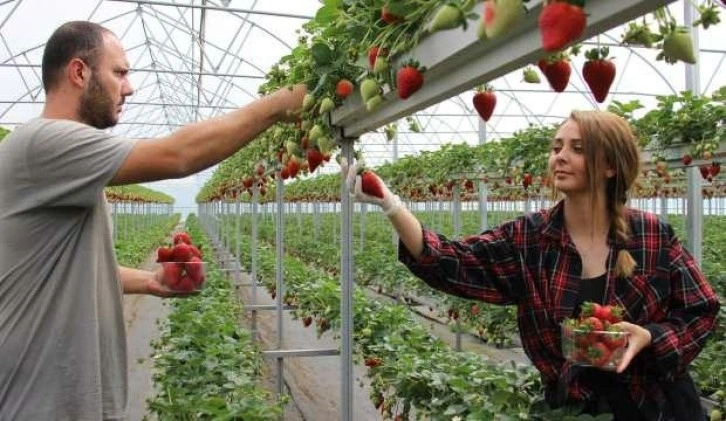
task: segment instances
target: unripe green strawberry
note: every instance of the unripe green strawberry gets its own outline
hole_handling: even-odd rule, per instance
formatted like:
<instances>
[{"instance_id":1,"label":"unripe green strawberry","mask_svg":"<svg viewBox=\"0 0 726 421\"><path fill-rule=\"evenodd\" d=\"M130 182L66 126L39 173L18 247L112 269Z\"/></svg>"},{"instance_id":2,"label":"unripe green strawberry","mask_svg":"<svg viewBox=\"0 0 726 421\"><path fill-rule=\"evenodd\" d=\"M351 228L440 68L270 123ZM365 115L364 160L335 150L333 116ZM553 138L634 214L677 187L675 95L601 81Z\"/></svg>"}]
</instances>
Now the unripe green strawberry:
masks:
<instances>
[{"instance_id":1,"label":"unripe green strawberry","mask_svg":"<svg viewBox=\"0 0 726 421\"><path fill-rule=\"evenodd\" d=\"M302 106L304 111L308 111L314 105L315 101L315 99L313 95L309 93L308 93L304 96Z\"/></svg>"},{"instance_id":2,"label":"unripe green strawberry","mask_svg":"<svg viewBox=\"0 0 726 421\"><path fill-rule=\"evenodd\" d=\"M435 14L430 27L431 32L456 28L465 22L463 13L460 8L450 3L440 7Z\"/></svg>"},{"instance_id":3,"label":"unripe green strawberry","mask_svg":"<svg viewBox=\"0 0 726 421\"><path fill-rule=\"evenodd\" d=\"M494 38L503 34L515 26L524 17L524 8L522 0L486 0L484 6L484 20L486 35L489 38Z\"/></svg>"},{"instance_id":4,"label":"unripe green strawberry","mask_svg":"<svg viewBox=\"0 0 726 421\"><path fill-rule=\"evenodd\" d=\"M670 33L663 39L663 54L667 62L673 63L679 60L687 63L694 64L696 63L696 58L692 42L691 36L687 29L681 27Z\"/></svg>"},{"instance_id":5,"label":"unripe green strawberry","mask_svg":"<svg viewBox=\"0 0 726 421\"><path fill-rule=\"evenodd\" d=\"M383 99L381 95L377 94L367 100L366 103L366 109L369 111L373 111L379 107L383 102Z\"/></svg>"},{"instance_id":6,"label":"unripe green strawberry","mask_svg":"<svg viewBox=\"0 0 726 421\"><path fill-rule=\"evenodd\" d=\"M360 88L360 92L362 97L364 101L368 101L371 98L379 94L379 87L376 81L373 79L367 78L369 79L364 79L361 83Z\"/></svg>"},{"instance_id":7,"label":"unripe green strawberry","mask_svg":"<svg viewBox=\"0 0 726 421\"><path fill-rule=\"evenodd\" d=\"M308 137L310 141L317 141L324 135L324 131L322 127L321 126L316 124L310 130Z\"/></svg>"},{"instance_id":8,"label":"unripe green strawberry","mask_svg":"<svg viewBox=\"0 0 726 421\"><path fill-rule=\"evenodd\" d=\"M538 73L533 69L528 67L523 72L523 78L526 83L532 83L536 84L541 82L541 80Z\"/></svg>"},{"instance_id":9,"label":"unripe green strawberry","mask_svg":"<svg viewBox=\"0 0 726 421\"><path fill-rule=\"evenodd\" d=\"M325 113L332 111L335 107L335 104L333 100L328 97L325 97L321 102L319 110L320 114Z\"/></svg>"},{"instance_id":10,"label":"unripe green strawberry","mask_svg":"<svg viewBox=\"0 0 726 421\"><path fill-rule=\"evenodd\" d=\"M373 73L378 74L383 73L389 69L389 65L388 60L387 58L382 56L378 56L376 60L373 69Z\"/></svg>"}]
</instances>

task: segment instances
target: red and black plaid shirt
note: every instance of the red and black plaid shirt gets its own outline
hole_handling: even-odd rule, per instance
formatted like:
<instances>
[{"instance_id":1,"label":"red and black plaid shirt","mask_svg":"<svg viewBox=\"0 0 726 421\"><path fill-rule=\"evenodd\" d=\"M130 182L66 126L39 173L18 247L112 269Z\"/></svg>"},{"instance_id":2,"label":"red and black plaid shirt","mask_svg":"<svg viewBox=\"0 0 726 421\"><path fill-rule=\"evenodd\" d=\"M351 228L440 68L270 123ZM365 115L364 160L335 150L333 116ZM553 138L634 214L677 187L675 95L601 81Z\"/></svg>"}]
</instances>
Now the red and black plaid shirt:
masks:
<instances>
[{"instance_id":1,"label":"red and black plaid shirt","mask_svg":"<svg viewBox=\"0 0 726 421\"><path fill-rule=\"evenodd\" d=\"M462 241L453 241L424 228L424 252L417 263L403 245L399 245L399 259L418 277L434 288L450 294L497 304L516 304L518 309L518 325L525 352L541 374L546 388L565 387L569 398L577 401L590 399L593 392L587 385L568 375L570 367L562 356L559 324L566 318L572 316L578 302L582 265L581 259L563 224L563 204L559 203L550 210L529 214ZM676 238L670 225L660 221L655 215L631 209L628 213L631 240L624 246L637 263L633 276L618 279L614 273L615 258L622 247L609 238L610 250L607 272L606 304L617 304L625 309L625 320L644 327L652 333L652 344L637 356L620 378L629 390L632 399L649 419L669 419L663 385L680 378L686 371L687 365L697 356L713 329L719 306L717 297L689 253Z\"/></svg>"}]
</instances>

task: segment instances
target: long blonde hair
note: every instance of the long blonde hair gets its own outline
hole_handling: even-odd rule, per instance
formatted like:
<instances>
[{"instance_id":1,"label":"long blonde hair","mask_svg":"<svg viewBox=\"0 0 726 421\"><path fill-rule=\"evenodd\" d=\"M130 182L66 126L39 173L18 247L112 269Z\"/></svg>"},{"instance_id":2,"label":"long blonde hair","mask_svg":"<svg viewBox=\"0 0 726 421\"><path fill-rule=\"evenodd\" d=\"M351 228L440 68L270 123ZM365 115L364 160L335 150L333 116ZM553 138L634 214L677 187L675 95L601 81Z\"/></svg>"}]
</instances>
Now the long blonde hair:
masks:
<instances>
[{"instance_id":1,"label":"long blonde hair","mask_svg":"<svg viewBox=\"0 0 726 421\"><path fill-rule=\"evenodd\" d=\"M601 179L597 175L610 168L615 174L606 181L604 200L610 221L610 232L614 233L616 244L622 249L618 252L615 268L616 276L626 277L631 275L636 265L635 260L624 248L630 238L626 205L629 193L640 173L640 156L633 131L630 125L624 118L606 111L573 111L568 118L578 125L583 144L590 191L599 191ZM601 196L596 194L593 198L593 209L599 208Z\"/></svg>"}]
</instances>

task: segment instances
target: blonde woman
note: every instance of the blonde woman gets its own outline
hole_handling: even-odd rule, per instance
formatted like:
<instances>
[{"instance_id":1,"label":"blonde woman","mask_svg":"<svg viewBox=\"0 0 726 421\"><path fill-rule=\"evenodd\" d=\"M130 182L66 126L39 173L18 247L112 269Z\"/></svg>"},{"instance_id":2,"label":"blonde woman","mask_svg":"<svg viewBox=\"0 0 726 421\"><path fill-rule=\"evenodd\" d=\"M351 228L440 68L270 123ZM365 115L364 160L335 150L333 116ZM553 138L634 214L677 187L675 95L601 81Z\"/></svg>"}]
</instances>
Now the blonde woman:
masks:
<instances>
[{"instance_id":1,"label":"blonde woman","mask_svg":"<svg viewBox=\"0 0 726 421\"><path fill-rule=\"evenodd\" d=\"M674 234L672 228L652 214L626 207L627 195L639 173L639 152L630 125L623 119L609 112L576 111L561 125L552 141L548 164L553 186L563 198L550 209L528 214L462 241L453 241L422 226L382 182L383 199L362 193L356 165L342 167L352 194L358 201L380 205L400 237L399 258L415 275L432 287L450 294L496 304L517 305L519 332L525 351L542 376L547 402L553 407L581 404L588 414L613 413L616 420L696 420L704 418L697 391L686 369L699 353L713 329L719 306L717 297L693 259ZM630 334L629 344L616 371L574 367L561 354L560 322L578 314L580 304L586 300L624 307L624 320L618 325Z\"/></svg>"}]
</instances>

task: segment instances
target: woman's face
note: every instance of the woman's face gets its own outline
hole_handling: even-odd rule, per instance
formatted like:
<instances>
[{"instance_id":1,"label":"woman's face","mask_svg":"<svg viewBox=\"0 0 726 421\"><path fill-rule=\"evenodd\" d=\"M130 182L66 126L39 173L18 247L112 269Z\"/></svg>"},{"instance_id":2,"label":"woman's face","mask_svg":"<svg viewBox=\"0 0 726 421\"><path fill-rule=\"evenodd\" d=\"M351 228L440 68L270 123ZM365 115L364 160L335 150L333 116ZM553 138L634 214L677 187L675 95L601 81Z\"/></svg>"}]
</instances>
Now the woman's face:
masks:
<instances>
[{"instance_id":1,"label":"woman's face","mask_svg":"<svg viewBox=\"0 0 726 421\"><path fill-rule=\"evenodd\" d=\"M574 120L568 120L562 124L556 134L551 146L548 164L554 187L569 197L582 193L586 193L589 188L589 183L583 144L578 125Z\"/></svg>"}]
</instances>

